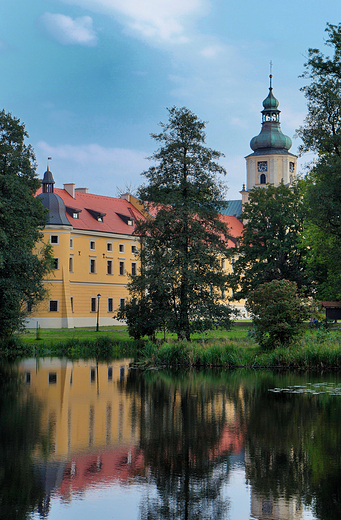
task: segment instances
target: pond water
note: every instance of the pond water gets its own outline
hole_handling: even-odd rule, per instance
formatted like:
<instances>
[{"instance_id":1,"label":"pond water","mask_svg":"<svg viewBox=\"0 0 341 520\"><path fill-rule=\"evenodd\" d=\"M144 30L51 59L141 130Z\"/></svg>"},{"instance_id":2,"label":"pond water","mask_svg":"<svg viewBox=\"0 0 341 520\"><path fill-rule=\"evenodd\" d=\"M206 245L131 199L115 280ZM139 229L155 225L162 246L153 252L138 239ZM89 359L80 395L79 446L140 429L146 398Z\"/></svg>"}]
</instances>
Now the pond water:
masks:
<instances>
[{"instance_id":1,"label":"pond water","mask_svg":"<svg viewBox=\"0 0 341 520\"><path fill-rule=\"evenodd\" d=\"M130 368L128 358L103 364L94 360L72 362L58 359L23 360L18 366L0 366L0 518L86 520L96 518L122 520L224 520L328 520L341 518L341 372L327 374L237 370L233 371L186 371L176 372L152 370L141 372Z\"/></svg>"}]
</instances>

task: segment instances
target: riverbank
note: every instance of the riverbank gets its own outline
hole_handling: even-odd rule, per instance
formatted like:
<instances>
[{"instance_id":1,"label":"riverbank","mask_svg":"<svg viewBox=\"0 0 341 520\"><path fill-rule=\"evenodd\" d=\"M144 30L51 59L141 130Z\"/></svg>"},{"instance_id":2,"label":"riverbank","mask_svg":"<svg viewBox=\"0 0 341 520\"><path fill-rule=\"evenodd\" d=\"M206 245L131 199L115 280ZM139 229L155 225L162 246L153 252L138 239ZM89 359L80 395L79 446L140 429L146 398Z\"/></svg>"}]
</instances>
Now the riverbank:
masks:
<instances>
[{"instance_id":1,"label":"riverbank","mask_svg":"<svg viewBox=\"0 0 341 520\"><path fill-rule=\"evenodd\" d=\"M53 329L37 331L32 330L23 334L14 336L10 343L0 349L0 354L3 359L15 360L24 358L55 357L64 357L70 359L86 359L93 358L105 360L129 357L135 360L134 366L143 369L153 367L157 368L181 366L194 367L217 367L234 368L243 367L262 368L277 367L291 369L313 369L341 368L341 330L307 330L302 337L289 347L279 347L270 351L262 351L250 333L249 324L239 325L230 331L216 330L203 335L196 334L191 342L178 342L174 335L167 335L165 343L160 334L155 344L147 339L138 342L129 337L125 327L111 327L97 332L94 328L84 329Z\"/></svg>"}]
</instances>

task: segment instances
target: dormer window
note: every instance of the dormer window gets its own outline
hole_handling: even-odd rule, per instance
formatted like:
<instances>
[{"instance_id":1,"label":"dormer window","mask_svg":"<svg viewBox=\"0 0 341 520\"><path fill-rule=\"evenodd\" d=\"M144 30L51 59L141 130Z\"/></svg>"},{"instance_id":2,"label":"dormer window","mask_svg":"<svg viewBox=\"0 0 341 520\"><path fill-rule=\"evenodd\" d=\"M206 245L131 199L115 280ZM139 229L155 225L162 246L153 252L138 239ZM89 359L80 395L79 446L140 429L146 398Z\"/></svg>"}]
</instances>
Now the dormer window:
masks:
<instances>
[{"instance_id":1,"label":"dormer window","mask_svg":"<svg viewBox=\"0 0 341 520\"><path fill-rule=\"evenodd\" d=\"M91 216L99 222L103 222L106 215L106 214L96 210L86 208L86 209L91 215Z\"/></svg>"},{"instance_id":2,"label":"dormer window","mask_svg":"<svg viewBox=\"0 0 341 520\"><path fill-rule=\"evenodd\" d=\"M66 206L66 210L69 215L74 219L79 219L79 214L80 214L82 210L74 207Z\"/></svg>"},{"instance_id":3,"label":"dormer window","mask_svg":"<svg viewBox=\"0 0 341 520\"><path fill-rule=\"evenodd\" d=\"M119 218L127 225L129 226L133 226L134 222L134 217L130 215L126 215L118 213L116 213Z\"/></svg>"}]
</instances>

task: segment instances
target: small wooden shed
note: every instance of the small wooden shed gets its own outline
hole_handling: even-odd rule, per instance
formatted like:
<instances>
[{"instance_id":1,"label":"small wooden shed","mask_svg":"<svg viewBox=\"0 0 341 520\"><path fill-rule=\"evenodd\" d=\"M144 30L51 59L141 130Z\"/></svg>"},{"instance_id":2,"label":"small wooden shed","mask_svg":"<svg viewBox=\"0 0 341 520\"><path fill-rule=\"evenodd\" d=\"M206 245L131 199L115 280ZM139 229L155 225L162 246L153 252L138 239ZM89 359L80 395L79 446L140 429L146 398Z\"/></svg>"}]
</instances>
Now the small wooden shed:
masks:
<instances>
[{"instance_id":1,"label":"small wooden shed","mask_svg":"<svg viewBox=\"0 0 341 520\"><path fill-rule=\"evenodd\" d=\"M335 321L337 320L341 320L341 302L336 301L332 301L328 302L329 301L325 302L322 302L322 306L325 308L326 312L326 319Z\"/></svg>"}]
</instances>

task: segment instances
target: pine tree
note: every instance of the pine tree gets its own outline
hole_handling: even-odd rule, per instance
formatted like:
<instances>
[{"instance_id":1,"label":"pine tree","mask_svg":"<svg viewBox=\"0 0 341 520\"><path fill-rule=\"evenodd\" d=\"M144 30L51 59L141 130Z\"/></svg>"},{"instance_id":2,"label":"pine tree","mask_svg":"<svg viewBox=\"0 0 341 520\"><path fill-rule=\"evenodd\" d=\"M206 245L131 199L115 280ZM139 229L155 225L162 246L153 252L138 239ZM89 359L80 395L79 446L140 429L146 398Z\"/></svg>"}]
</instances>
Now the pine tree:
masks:
<instances>
[{"instance_id":1,"label":"pine tree","mask_svg":"<svg viewBox=\"0 0 341 520\"><path fill-rule=\"evenodd\" d=\"M169 111L169 119L166 124L160 123L163 132L151 136L161 145L151 158L155 164L143 173L148 182L139 189L139 199L148 202L153 216L138 223L136 233L141 237L142 245L140 252L141 270L131 281L129 288L133 301L126 309L127 320L134 319L134 312L147 325L151 322L153 330L165 328L177 333L179 339L190 339L191 331L211 328L218 323L229 328L231 309L221 298L227 288L227 276L221 259L227 255L229 231L218 214L224 203L225 188L217 175L225 175L225 169L216 162L222 154L207 147L205 143L205 123L186 108L172 107Z\"/></svg>"}]
</instances>

